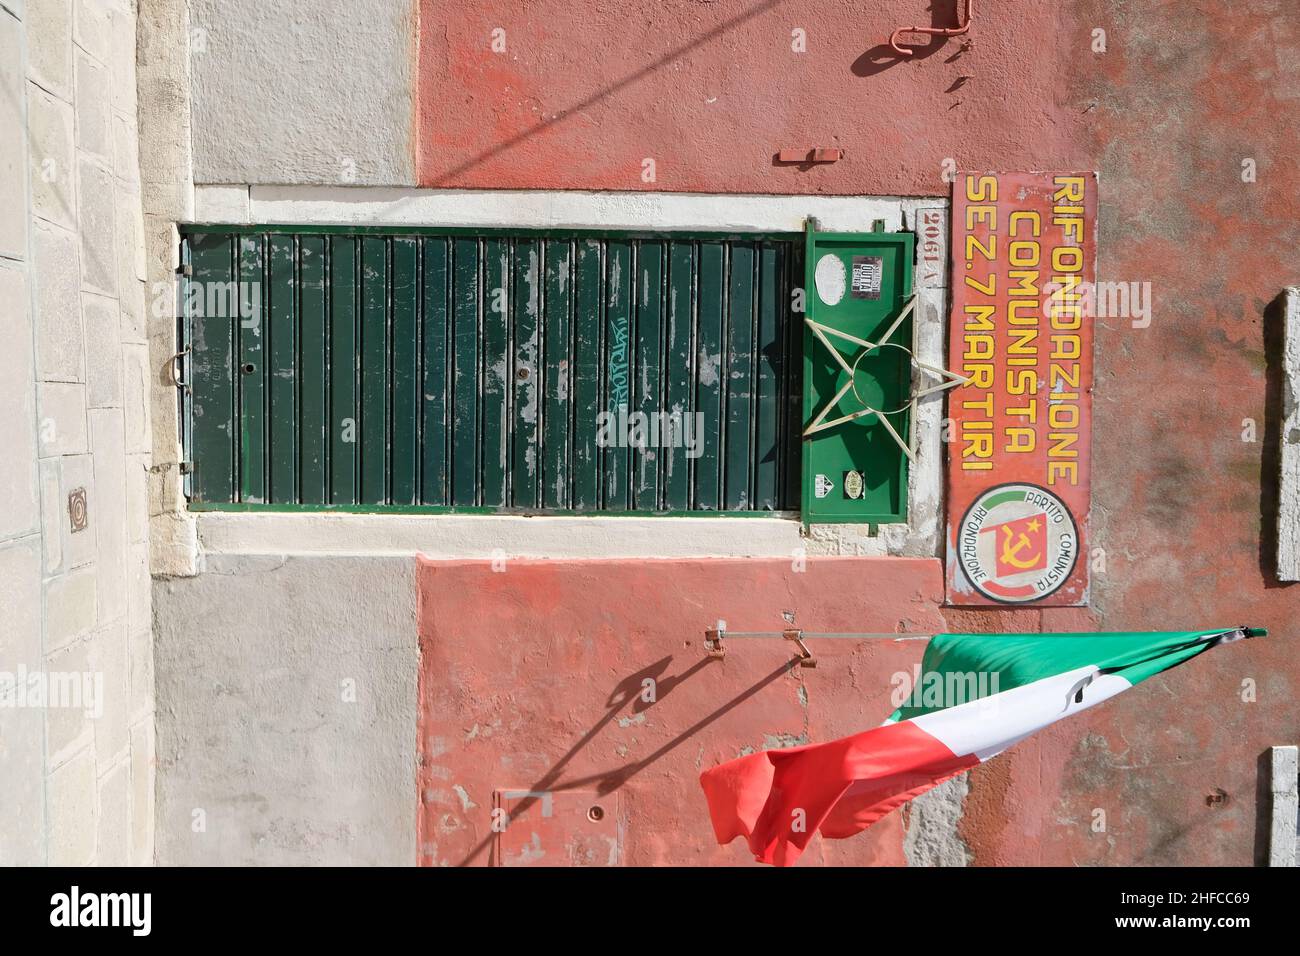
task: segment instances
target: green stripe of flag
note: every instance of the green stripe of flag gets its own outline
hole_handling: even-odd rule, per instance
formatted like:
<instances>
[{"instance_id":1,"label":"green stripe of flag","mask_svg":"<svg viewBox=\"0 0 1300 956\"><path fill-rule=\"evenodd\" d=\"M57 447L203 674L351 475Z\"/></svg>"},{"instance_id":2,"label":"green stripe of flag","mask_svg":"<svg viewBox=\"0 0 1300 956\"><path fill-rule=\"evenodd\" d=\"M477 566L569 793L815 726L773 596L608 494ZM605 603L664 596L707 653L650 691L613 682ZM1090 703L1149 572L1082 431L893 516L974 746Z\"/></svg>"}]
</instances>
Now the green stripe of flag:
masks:
<instances>
[{"instance_id":1,"label":"green stripe of flag","mask_svg":"<svg viewBox=\"0 0 1300 956\"><path fill-rule=\"evenodd\" d=\"M1134 684L1202 653L1215 643L1207 639L1236 629L1232 627L1190 632L1145 632L1026 634L937 634L928 643L922 661L920 686L959 683L965 688L965 701L975 700L1082 667L1096 666L1104 673L1116 674ZM953 702L946 698L940 706L926 706L924 696L918 693L890 716L890 721L907 719L944 709Z\"/></svg>"}]
</instances>

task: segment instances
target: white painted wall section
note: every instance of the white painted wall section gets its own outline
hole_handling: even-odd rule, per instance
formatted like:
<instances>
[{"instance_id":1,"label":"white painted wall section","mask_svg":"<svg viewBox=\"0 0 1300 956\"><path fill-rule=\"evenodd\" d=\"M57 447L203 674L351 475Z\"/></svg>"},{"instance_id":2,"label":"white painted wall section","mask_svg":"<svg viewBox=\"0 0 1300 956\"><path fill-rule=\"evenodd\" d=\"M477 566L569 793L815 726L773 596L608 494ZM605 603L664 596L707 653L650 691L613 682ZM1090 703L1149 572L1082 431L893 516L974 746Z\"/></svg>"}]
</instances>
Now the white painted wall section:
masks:
<instances>
[{"instance_id":1,"label":"white painted wall section","mask_svg":"<svg viewBox=\"0 0 1300 956\"><path fill-rule=\"evenodd\" d=\"M191 70L194 176L197 183L314 183L414 185L414 69L416 38L416 4L411 0L312 0L308 2L271 3L264 0L190 0L189 46Z\"/></svg>"},{"instance_id":2,"label":"white painted wall section","mask_svg":"<svg viewBox=\"0 0 1300 956\"><path fill-rule=\"evenodd\" d=\"M1269 862L1270 867L1293 867L1297 865L1297 832L1300 822L1300 749L1296 746L1279 746L1271 748L1271 781L1272 799Z\"/></svg>"},{"instance_id":3,"label":"white painted wall section","mask_svg":"<svg viewBox=\"0 0 1300 956\"><path fill-rule=\"evenodd\" d=\"M888 231L903 229L904 199L882 197L783 196L645 192L593 192L558 190L449 190L335 186L270 186L251 184L246 210L228 188L197 187L195 220L202 223L311 225L330 224L354 225L507 228L588 228L595 229L802 232L809 215L817 218L823 231L869 231L876 220L883 220Z\"/></svg>"},{"instance_id":4,"label":"white painted wall section","mask_svg":"<svg viewBox=\"0 0 1300 956\"><path fill-rule=\"evenodd\" d=\"M198 515L200 545L204 554L411 556L418 553L437 558L528 557L532 558L711 557L798 557L807 546L798 521L792 518L535 516L358 514L262 512L203 512Z\"/></svg>"},{"instance_id":5,"label":"white painted wall section","mask_svg":"<svg viewBox=\"0 0 1300 956\"><path fill-rule=\"evenodd\" d=\"M1280 474L1277 553L1278 577L1284 581L1300 581L1300 286L1286 289L1284 300L1283 399L1281 437Z\"/></svg>"}]
</instances>

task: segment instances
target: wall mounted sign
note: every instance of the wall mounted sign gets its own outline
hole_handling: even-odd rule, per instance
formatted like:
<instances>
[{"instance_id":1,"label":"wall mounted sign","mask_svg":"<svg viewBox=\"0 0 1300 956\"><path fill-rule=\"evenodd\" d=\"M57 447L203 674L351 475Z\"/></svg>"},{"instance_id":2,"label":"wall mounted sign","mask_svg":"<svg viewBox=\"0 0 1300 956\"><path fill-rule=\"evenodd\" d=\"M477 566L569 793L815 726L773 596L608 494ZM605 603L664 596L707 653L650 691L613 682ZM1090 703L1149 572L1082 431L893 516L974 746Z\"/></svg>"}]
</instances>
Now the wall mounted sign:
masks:
<instances>
[{"instance_id":1,"label":"wall mounted sign","mask_svg":"<svg viewBox=\"0 0 1300 956\"><path fill-rule=\"evenodd\" d=\"M953 290L948 365L971 380L949 393L946 594L951 605L1077 606L1088 603L1091 412L1093 330L1086 303L1091 302L1096 270L1097 177L1095 173L960 173L954 184L951 247Z\"/></svg>"}]
</instances>

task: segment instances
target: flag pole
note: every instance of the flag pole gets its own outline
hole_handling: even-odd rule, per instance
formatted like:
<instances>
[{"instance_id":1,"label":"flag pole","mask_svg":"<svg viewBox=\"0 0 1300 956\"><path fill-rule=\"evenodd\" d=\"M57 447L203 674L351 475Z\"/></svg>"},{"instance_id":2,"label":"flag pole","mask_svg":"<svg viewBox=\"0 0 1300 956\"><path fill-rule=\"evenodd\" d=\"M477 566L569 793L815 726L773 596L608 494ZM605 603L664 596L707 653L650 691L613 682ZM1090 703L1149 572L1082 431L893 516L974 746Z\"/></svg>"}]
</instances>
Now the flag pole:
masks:
<instances>
[{"instance_id":1,"label":"flag pole","mask_svg":"<svg viewBox=\"0 0 1300 956\"><path fill-rule=\"evenodd\" d=\"M772 639L779 638L795 643L800 655L796 661L803 667L817 667L817 661L810 648L804 643L804 639L862 640L887 640L895 643L920 640L930 640L934 635L930 633L906 632L821 632L807 631L792 626L782 630L762 631L728 631L725 620L719 620L713 628L705 629L704 642L706 657L723 660L725 653L724 639ZM1224 635L1236 633L1238 639L1267 636L1267 629L1243 626L1227 629L1215 639L1221 639ZM995 632L985 635L994 639L1000 635ZM1043 632L1042 637L1061 636ZM787 619L793 624L793 614L787 614Z\"/></svg>"}]
</instances>

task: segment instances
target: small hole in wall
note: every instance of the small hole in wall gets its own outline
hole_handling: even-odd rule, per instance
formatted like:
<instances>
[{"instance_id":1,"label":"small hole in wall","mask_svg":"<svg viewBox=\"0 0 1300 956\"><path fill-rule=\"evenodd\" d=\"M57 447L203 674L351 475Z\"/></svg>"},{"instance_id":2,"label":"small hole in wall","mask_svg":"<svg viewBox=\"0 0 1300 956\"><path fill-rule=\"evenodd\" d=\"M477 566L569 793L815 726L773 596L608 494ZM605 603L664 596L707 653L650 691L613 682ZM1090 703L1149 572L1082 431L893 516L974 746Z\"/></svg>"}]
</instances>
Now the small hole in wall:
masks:
<instances>
[{"instance_id":1,"label":"small hole in wall","mask_svg":"<svg viewBox=\"0 0 1300 956\"><path fill-rule=\"evenodd\" d=\"M598 805L593 805L587 812L588 819L593 823L601 821L604 816L604 811L602 807Z\"/></svg>"}]
</instances>

